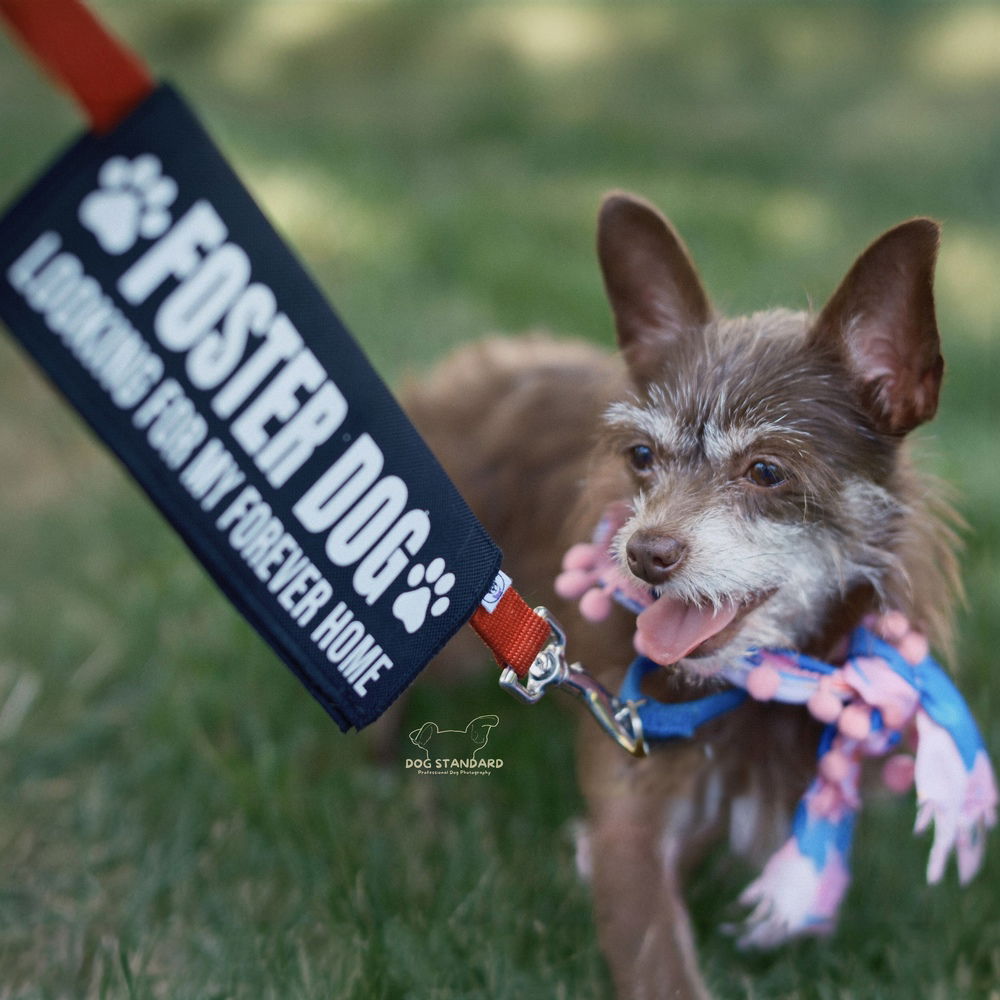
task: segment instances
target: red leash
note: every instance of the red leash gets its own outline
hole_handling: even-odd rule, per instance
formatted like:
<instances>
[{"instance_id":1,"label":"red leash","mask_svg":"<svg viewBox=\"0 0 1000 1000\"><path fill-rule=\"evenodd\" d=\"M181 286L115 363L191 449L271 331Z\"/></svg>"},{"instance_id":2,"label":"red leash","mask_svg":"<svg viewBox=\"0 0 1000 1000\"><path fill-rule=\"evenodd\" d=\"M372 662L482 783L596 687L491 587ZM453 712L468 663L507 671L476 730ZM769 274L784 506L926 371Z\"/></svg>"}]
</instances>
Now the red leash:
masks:
<instances>
[{"instance_id":1,"label":"red leash","mask_svg":"<svg viewBox=\"0 0 1000 1000\"><path fill-rule=\"evenodd\" d=\"M0 0L0 13L30 53L46 71L82 107L95 134L109 132L156 88L154 79L142 61L106 29L80 0ZM549 622L531 609L513 588L509 587L491 612L480 606L469 622L491 650L501 667L509 667L523 680L553 634Z\"/></svg>"},{"instance_id":2,"label":"red leash","mask_svg":"<svg viewBox=\"0 0 1000 1000\"><path fill-rule=\"evenodd\" d=\"M80 0L0 0L0 14L47 73L79 103L96 134L108 133L158 89L153 77L140 59L106 30ZM578 664L569 664L565 655L565 636L545 609L532 610L511 585L508 578L500 574L469 622L491 651L502 669L500 685L524 702L533 703L540 699L549 686L560 686L583 701L603 729L628 752L641 757L647 750L634 703L622 704Z\"/></svg>"},{"instance_id":3,"label":"red leash","mask_svg":"<svg viewBox=\"0 0 1000 1000\"><path fill-rule=\"evenodd\" d=\"M494 610L490 612L483 607L478 608L470 620L470 624L490 650L501 667L510 667L520 679L524 679L538 656L552 636L552 629L548 621L530 608L513 587L508 587Z\"/></svg>"},{"instance_id":4,"label":"red leash","mask_svg":"<svg viewBox=\"0 0 1000 1000\"><path fill-rule=\"evenodd\" d=\"M15 34L51 77L81 105L94 132L103 133L110 130L154 90L155 84L149 72L140 59L114 37L79 0L0 0L0 11Z\"/></svg>"}]
</instances>

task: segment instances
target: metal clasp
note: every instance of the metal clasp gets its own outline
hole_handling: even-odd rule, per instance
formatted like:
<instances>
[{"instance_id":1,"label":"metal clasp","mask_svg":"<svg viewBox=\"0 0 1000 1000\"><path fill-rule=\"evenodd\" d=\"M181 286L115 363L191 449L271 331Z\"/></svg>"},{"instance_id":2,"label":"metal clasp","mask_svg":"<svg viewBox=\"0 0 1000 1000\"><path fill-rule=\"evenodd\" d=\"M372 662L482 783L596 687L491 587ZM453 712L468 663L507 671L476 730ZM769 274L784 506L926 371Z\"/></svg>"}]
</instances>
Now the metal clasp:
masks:
<instances>
[{"instance_id":1,"label":"metal clasp","mask_svg":"<svg viewBox=\"0 0 1000 1000\"><path fill-rule=\"evenodd\" d=\"M540 700L548 688L553 685L563 688L582 700L603 730L620 746L633 756L644 757L648 752L637 704L633 701L623 702L609 692L578 663L568 664L565 656L566 640L564 631L548 610L542 606L533 610L548 623L551 631L549 639L534 661L523 683L512 668L506 666L501 673L499 682L501 687L523 702L533 704Z\"/></svg>"}]
</instances>

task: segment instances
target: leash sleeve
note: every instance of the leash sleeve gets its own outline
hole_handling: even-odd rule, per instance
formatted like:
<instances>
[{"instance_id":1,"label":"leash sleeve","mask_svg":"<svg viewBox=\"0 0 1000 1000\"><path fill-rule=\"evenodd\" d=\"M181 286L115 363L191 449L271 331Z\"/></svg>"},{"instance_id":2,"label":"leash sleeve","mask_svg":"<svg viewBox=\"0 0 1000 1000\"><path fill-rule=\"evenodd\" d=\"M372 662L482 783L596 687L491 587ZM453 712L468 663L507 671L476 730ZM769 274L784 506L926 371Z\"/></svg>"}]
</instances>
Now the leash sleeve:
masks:
<instances>
[{"instance_id":1,"label":"leash sleeve","mask_svg":"<svg viewBox=\"0 0 1000 1000\"><path fill-rule=\"evenodd\" d=\"M0 288L0 306L10 329L136 477L240 611L250 620L342 727L370 723L471 613L471 624L501 664L524 678L552 635L551 627L509 585L495 601L475 606L501 557L340 323L268 225L176 94L156 84L143 62L109 32L80 0L0 0L0 15L47 74L81 106L91 129L1 221L6 242L0 257L10 288ZM82 295L88 283L109 290L125 279L119 272L178 219L199 211L218 216L230 258L249 247L253 274L264 276L292 312L325 371L338 374L346 403L345 441L366 439L365 426L382 439L386 464L403 476L417 507L409 516L415 525L421 509L437 527L429 528L427 566L415 565L384 601L369 588L367 605L354 604L347 560L327 569L319 584L332 610L318 628L298 606L291 622L260 585L272 570L256 567L257 581L227 547L208 507L191 504L189 469L177 463L180 480L163 469L134 421L122 420L98 384L105 374L73 340L83 317L61 319L44 305L44 282L35 272L58 253L53 266L84 268L87 277L58 291ZM163 289L146 304L117 303L126 311L118 319L146 332L142 348L206 419L211 441L190 463L201 469L213 454L227 460L240 455L226 423L213 418L197 388L188 384L178 348L149 335L152 316L163 304ZM284 526L295 524L292 503L310 478L320 487L311 464L273 491L243 458L234 466ZM142 172L145 193L158 202L128 212L133 192L121 186L126 175L138 183ZM297 550L323 567L322 543L298 534ZM385 649L368 632L352 652L340 653L362 621L380 637Z\"/></svg>"}]
</instances>

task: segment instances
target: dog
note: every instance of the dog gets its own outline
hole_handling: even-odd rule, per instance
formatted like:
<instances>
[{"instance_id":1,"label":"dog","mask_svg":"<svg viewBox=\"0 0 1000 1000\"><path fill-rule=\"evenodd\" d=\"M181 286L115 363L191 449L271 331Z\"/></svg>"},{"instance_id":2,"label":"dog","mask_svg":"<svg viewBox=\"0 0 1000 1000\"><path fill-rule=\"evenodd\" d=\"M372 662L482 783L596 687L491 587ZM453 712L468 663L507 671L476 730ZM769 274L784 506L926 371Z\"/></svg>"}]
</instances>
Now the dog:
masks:
<instances>
[{"instance_id":1,"label":"dog","mask_svg":"<svg viewBox=\"0 0 1000 1000\"><path fill-rule=\"evenodd\" d=\"M617 607L603 623L589 622L551 590L567 546L588 538L608 506L625 503L628 515L611 546L621 572L657 593L657 634L644 637L665 667L646 686L662 702L702 697L725 664L752 647L793 649L834 662L848 632L869 612L898 609L944 652L950 645L952 608L958 593L955 520L937 482L913 466L905 437L935 414L943 371L932 289L940 227L929 219L913 219L887 231L861 254L819 312L774 309L735 319L716 314L681 237L655 207L634 196L613 192L600 207L596 248L620 348L616 359L593 346L542 336L489 340L461 348L403 394L411 417L505 553L505 567L522 593L551 607L568 632L568 652L615 691L634 653L636 617ZM619 998L707 998L684 898L685 881L710 848L727 837L733 850L759 864L787 835L790 815L814 773L819 726L801 707L750 702L700 728L695 738L657 745L644 760L628 756L586 719L579 733L578 771L588 810L585 847L599 937Z\"/></svg>"}]
</instances>

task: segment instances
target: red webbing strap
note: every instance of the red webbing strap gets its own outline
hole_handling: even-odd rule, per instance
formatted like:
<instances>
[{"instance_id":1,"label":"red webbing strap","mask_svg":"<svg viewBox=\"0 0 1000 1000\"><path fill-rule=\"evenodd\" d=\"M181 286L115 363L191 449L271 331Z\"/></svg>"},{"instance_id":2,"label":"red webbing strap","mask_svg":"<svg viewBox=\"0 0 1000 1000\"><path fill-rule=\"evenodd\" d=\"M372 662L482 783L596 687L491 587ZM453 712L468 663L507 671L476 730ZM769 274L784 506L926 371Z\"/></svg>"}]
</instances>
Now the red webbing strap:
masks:
<instances>
[{"instance_id":1,"label":"red webbing strap","mask_svg":"<svg viewBox=\"0 0 1000 1000\"><path fill-rule=\"evenodd\" d=\"M155 85L147 69L137 57L110 34L80 0L0 0L0 12L27 48L50 75L81 104L95 133L108 132L129 112L151 93Z\"/></svg>"},{"instance_id":2,"label":"red webbing strap","mask_svg":"<svg viewBox=\"0 0 1000 1000\"><path fill-rule=\"evenodd\" d=\"M524 678L541 650L551 636L551 628L548 622L532 610L512 586L508 588L493 611L489 612L482 607L477 608L471 619L470 623L480 637L490 648L501 667L510 666L520 678Z\"/></svg>"}]
</instances>

